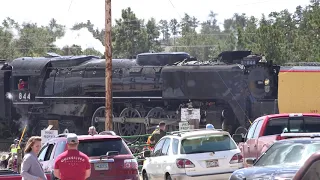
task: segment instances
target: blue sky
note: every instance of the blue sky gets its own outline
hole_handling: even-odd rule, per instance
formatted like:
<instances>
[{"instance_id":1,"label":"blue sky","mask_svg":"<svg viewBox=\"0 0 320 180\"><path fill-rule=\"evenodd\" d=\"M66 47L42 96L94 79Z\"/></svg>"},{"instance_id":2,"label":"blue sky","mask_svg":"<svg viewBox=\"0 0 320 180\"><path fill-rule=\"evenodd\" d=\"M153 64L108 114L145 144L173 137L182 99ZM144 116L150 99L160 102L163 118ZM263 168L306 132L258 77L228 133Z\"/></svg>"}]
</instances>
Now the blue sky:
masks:
<instances>
[{"instance_id":1,"label":"blue sky","mask_svg":"<svg viewBox=\"0 0 320 180\"><path fill-rule=\"evenodd\" d=\"M211 9L218 14L218 19L221 25L224 19L231 17L233 13L237 12L260 17L263 12L267 14L273 11L279 11L285 9L289 9L289 11L294 11L297 5L307 5L310 0L224 0L199 0L195 1L189 0L170 0L174 4L174 8L171 4L169 0L112 0L112 13L113 19L121 17L121 10L127 7L131 7L138 17L146 19L152 17L156 18L157 20L164 19L168 20L174 18L180 19L180 16L183 16L184 12L188 12L189 14L197 17L201 21L205 21ZM104 0L1 0L0 13L0 19L3 19L8 16L12 17L20 22L27 21L37 22L39 24L47 24L50 18L54 17L61 23L71 27L74 23L84 21L90 19L97 27L102 28L104 27L105 9Z\"/></svg>"}]
</instances>

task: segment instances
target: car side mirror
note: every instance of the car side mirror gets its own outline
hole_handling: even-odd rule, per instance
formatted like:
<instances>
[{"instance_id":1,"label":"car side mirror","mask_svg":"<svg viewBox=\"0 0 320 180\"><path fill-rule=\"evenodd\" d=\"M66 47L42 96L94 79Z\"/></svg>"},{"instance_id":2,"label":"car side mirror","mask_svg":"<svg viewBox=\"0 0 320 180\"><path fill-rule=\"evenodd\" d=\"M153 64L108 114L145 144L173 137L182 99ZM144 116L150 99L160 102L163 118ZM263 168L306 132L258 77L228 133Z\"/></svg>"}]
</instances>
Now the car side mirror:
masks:
<instances>
[{"instance_id":1,"label":"car side mirror","mask_svg":"<svg viewBox=\"0 0 320 180\"><path fill-rule=\"evenodd\" d=\"M248 158L247 160L246 158L246 163L249 165L253 165L256 161L256 159L254 158Z\"/></svg>"},{"instance_id":2,"label":"car side mirror","mask_svg":"<svg viewBox=\"0 0 320 180\"><path fill-rule=\"evenodd\" d=\"M237 143L244 142L244 138L242 134L235 134L233 135L232 136L233 140Z\"/></svg>"},{"instance_id":3,"label":"car side mirror","mask_svg":"<svg viewBox=\"0 0 320 180\"><path fill-rule=\"evenodd\" d=\"M143 152L143 157L151 157L151 151L147 150Z\"/></svg>"}]
</instances>

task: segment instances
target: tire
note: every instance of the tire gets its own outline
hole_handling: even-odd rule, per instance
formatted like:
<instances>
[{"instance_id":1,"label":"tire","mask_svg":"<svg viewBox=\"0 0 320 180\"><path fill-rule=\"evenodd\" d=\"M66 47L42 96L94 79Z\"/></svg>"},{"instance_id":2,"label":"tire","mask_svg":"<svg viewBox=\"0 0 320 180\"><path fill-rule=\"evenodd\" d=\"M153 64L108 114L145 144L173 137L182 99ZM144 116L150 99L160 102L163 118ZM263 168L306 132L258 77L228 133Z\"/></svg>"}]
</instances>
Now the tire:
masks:
<instances>
[{"instance_id":1,"label":"tire","mask_svg":"<svg viewBox=\"0 0 320 180\"><path fill-rule=\"evenodd\" d=\"M144 179L142 180L148 180L148 176L146 172L143 172L142 178Z\"/></svg>"},{"instance_id":2,"label":"tire","mask_svg":"<svg viewBox=\"0 0 320 180\"><path fill-rule=\"evenodd\" d=\"M169 174L166 176L166 180L172 180L171 176Z\"/></svg>"}]
</instances>

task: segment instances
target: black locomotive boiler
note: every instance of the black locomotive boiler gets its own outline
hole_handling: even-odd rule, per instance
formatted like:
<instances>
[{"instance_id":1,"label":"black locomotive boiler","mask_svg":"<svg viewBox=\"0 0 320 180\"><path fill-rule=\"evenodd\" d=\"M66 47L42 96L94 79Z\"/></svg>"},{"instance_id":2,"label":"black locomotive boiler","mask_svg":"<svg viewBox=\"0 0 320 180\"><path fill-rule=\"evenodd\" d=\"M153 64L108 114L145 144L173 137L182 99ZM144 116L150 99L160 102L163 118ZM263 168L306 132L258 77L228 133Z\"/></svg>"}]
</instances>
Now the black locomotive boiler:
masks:
<instances>
[{"instance_id":1,"label":"black locomotive boiler","mask_svg":"<svg viewBox=\"0 0 320 180\"><path fill-rule=\"evenodd\" d=\"M124 136L143 134L163 120L169 124L169 130L175 130L180 120L180 108L185 107L201 108L201 125L212 123L217 128L223 128L233 133L238 127L249 127L249 120L264 114L277 113L277 75L279 71L279 66L273 65L271 61L263 61L262 56L252 55L250 51L231 51L221 53L215 61L207 62L201 62L186 53L145 53L137 55L137 59L113 59L112 64L113 117L114 129L117 134ZM67 128L78 133L85 133L90 125L94 125L99 128L104 128L105 98L105 60L94 56L60 56L52 55L47 57L24 57L12 60L9 64L11 69L10 76L10 97L15 110L22 120L27 120L34 133L40 134L40 130L47 126L47 120L58 120L61 128ZM21 80L28 83L22 90L18 85Z\"/></svg>"}]
</instances>

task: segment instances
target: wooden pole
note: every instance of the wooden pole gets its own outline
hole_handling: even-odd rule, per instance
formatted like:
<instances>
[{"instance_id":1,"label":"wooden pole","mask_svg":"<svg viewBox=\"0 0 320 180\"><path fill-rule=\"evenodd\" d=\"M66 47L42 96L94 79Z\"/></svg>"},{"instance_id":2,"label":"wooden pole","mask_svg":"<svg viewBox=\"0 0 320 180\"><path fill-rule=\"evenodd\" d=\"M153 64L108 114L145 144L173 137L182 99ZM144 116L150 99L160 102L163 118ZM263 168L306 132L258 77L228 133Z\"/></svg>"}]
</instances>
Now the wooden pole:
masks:
<instances>
[{"instance_id":1,"label":"wooden pole","mask_svg":"<svg viewBox=\"0 0 320 180\"><path fill-rule=\"evenodd\" d=\"M111 22L112 18L111 17L111 0L105 0L105 56L106 64L105 75L106 73L105 82L105 97L106 95L105 104L106 104L105 115L106 119L105 120L105 130L113 130L112 115L112 56L111 35L111 26L112 28Z\"/></svg>"}]
</instances>

